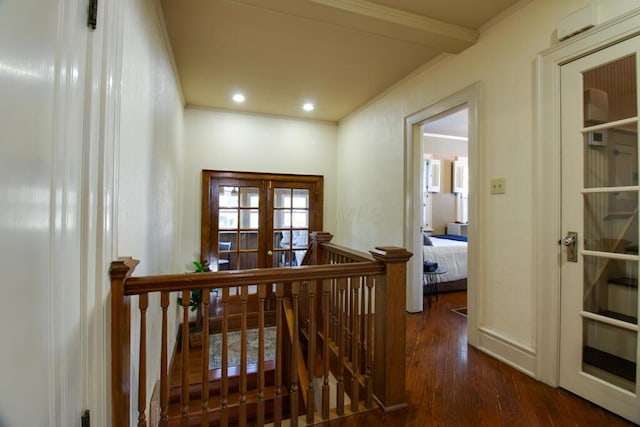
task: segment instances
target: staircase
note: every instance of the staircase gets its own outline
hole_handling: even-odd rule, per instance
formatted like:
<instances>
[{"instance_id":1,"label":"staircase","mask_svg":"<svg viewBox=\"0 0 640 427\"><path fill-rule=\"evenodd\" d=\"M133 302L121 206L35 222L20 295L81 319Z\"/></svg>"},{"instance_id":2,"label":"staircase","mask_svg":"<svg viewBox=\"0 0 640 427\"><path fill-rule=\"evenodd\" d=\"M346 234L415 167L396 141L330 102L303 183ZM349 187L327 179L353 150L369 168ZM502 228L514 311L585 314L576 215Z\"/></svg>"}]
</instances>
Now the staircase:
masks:
<instances>
[{"instance_id":1,"label":"staircase","mask_svg":"<svg viewBox=\"0 0 640 427\"><path fill-rule=\"evenodd\" d=\"M247 391L243 396L241 389L240 367L234 367L229 369L226 397L223 399L222 388L222 377L220 369L212 370L209 383L209 396L207 400L205 424L213 425L222 425L221 420L225 417L229 425L240 425L241 413L244 413L245 421L248 425L269 423L274 421L273 416L277 399L282 407L282 413L286 416L289 412L289 395L286 387L281 388L280 393L275 388L275 361L265 361L264 377L265 385L262 389L262 396L258 397L258 371L255 366L249 366L247 370ZM188 410L189 416L187 426L201 426L203 417L202 412L201 385L199 378L192 378L189 387L189 401ZM183 426L182 411L182 386L174 383L170 388L169 397L168 426ZM258 420L261 408L265 415L261 422ZM240 403L244 395L244 403ZM179 363L175 366L179 370ZM226 399L226 403L222 402Z\"/></svg>"},{"instance_id":2,"label":"staircase","mask_svg":"<svg viewBox=\"0 0 640 427\"><path fill-rule=\"evenodd\" d=\"M629 353L620 342L618 335L611 335L605 330L593 331L587 326L586 332L588 345L583 348L583 359L585 363L613 374L629 382L635 382L636 364L631 355L623 353ZM637 324L637 306L632 302L637 301L638 278L622 277L607 278L604 294L598 297L596 304L606 305L597 310L597 314L631 324Z\"/></svg>"},{"instance_id":3,"label":"staircase","mask_svg":"<svg viewBox=\"0 0 640 427\"><path fill-rule=\"evenodd\" d=\"M406 262L412 255L402 248L382 247L365 254L331 244L329 233L312 233L312 244L306 257L312 264L298 267L136 277L131 276L138 261L124 257L111 265L112 365L112 425L127 427L137 420L137 426L157 425L264 425L271 422L278 427L285 419L291 426L310 425L378 407L388 411L405 407L405 316ZM197 290L208 296L215 288L217 293L214 299L204 299L201 306L203 322L202 347L189 347L189 316L190 291ZM245 337L254 326L258 329L257 358L250 364L246 340L240 339L240 362L230 362L229 347L234 331ZM208 351L212 334L221 336L220 367L209 365ZM265 328L274 325L276 329L275 361L265 358ZM169 336L169 324L175 324L176 293L181 295L182 306L176 310L181 321L177 341ZM147 378L160 379L152 400L146 398ZM148 343L148 321L159 334L155 341ZM136 296L137 308L132 306L131 296ZM136 372L135 383L131 381L131 371Z\"/></svg>"},{"instance_id":4,"label":"staircase","mask_svg":"<svg viewBox=\"0 0 640 427\"><path fill-rule=\"evenodd\" d=\"M230 349L229 359L238 361L229 363L225 373L221 367L208 367L208 398L206 402L206 419L201 412L203 407L201 374L202 358L209 360L209 351L201 344L197 346L190 345L189 362L190 369L188 383L188 426L202 426L203 422L209 425L221 425L223 418L228 425L253 424L261 425L274 421L275 408L280 407L284 418L289 415L289 390L284 386L276 387L276 364L273 356L263 361L262 372L257 363L251 363L251 358L257 360L257 353L252 356L246 364L245 376L243 377L240 363L239 348ZM243 316L241 312L242 300L234 295L229 296L226 319L222 314L222 293L212 292L210 302L209 330L212 334L210 340L222 341L223 323L227 322L227 334L242 334ZM168 426L183 426L183 415L182 352L182 337L180 334L170 372L168 419ZM247 312L244 316L247 327L247 334L256 333L261 317L258 307L258 299L253 286L254 293L248 297L246 302ZM264 313L265 327L276 327L276 310L267 309ZM265 333L265 341L275 340L275 335L268 338ZM154 420L150 420L153 426Z\"/></svg>"}]
</instances>

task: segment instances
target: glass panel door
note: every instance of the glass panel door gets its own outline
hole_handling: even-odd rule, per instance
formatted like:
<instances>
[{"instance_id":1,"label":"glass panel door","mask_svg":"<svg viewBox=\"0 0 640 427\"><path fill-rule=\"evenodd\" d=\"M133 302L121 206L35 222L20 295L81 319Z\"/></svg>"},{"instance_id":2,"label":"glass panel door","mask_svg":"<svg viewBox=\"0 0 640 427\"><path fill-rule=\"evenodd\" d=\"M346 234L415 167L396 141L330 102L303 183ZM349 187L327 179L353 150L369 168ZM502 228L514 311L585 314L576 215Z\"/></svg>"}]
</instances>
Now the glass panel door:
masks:
<instances>
[{"instance_id":1,"label":"glass panel door","mask_svg":"<svg viewBox=\"0 0 640 427\"><path fill-rule=\"evenodd\" d=\"M619 414L636 421L640 419L640 401L638 397L638 278L639 255L638 184L638 70L637 39L623 42L563 66L561 71L562 125L562 226L565 237L561 242L566 246L562 261L561 278L561 334L560 385Z\"/></svg>"},{"instance_id":2,"label":"glass panel door","mask_svg":"<svg viewBox=\"0 0 640 427\"><path fill-rule=\"evenodd\" d=\"M203 186L201 240L202 260L207 261L212 271L245 269L278 266L286 267L300 265L309 245L310 232L322 230L322 192L323 180L322 176L288 175L203 171Z\"/></svg>"},{"instance_id":3,"label":"glass panel door","mask_svg":"<svg viewBox=\"0 0 640 427\"><path fill-rule=\"evenodd\" d=\"M218 269L243 269L256 268L258 264L258 258L260 231L260 188L251 186L233 186L221 185L219 189L218 204L219 213L218 242Z\"/></svg>"},{"instance_id":4,"label":"glass panel door","mask_svg":"<svg viewBox=\"0 0 640 427\"><path fill-rule=\"evenodd\" d=\"M262 182L258 180L245 180L222 178L209 181L208 199L205 206L209 207L207 226L202 228L203 233L207 240L208 244L203 246L203 259L207 260L211 271L246 269L260 267L260 242L264 225L264 215L266 204L266 198L262 193Z\"/></svg>"},{"instance_id":5,"label":"glass panel door","mask_svg":"<svg viewBox=\"0 0 640 427\"><path fill-rule=\"evenodd\" d=\"M287 266L297 266L302 264L302 260L309 245L310 221L310 190L306 188L287 188L275 187L273 191L273 252L272 266L276 267Z\"/></svg>"}]
</instances>

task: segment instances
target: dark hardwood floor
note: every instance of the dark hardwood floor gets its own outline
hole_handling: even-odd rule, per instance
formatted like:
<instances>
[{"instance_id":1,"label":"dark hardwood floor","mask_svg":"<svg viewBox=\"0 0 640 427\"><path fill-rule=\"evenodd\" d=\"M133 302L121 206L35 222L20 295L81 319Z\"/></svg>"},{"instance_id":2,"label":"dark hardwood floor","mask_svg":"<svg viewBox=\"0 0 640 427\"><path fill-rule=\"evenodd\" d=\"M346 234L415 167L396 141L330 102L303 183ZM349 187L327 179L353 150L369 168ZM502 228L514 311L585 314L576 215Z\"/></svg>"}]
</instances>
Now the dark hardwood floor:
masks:
<instances>
[{"instance_id":1,"label":"dark hardwood floor","mask_svg":"<svg viewBox=\"0 0 640 427\"><path fill-rule=\"evenodd\" d=\"M407 352L406 356L408 408L386 414L378 410L371 411L323 424L330 426L389 426L592 426L629 426L633 424L564 390L550 387L467 345L466 332L466 318L450 310L466 306L466 292L440 294L439 301L433 301L432 308L418 314L407 314Z\"/></svg>"}]
</instances>

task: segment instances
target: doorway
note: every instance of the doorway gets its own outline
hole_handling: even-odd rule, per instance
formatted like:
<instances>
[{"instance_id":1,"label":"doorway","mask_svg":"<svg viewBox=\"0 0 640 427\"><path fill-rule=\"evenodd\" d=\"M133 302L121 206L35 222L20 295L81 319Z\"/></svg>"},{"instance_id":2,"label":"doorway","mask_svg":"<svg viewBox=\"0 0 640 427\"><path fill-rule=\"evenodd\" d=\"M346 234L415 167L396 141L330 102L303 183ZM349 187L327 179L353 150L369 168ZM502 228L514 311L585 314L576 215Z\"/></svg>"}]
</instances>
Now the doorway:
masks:
<instances>
[{"instance_id":1,"label":"doorway","mask_svg":"<svg viewBox=\"0 0 640 427\"><path fill-rule=\"evenodd\" d=\"M639 236L638 205L638 72L640 35L561 66L561 104L562 184L561 219L564 249L561 263L560 386L636 422L640 422L640 405L637 362L640 349L638 326L638 266L640 262L638 251Z\"/></svg>"},{"instance_id":2,"label":"doorway","mask_svg":"<svg viewBox=\"0 0 640 427\"><path fill-rule=\"evenodd\" d=\"M405 118L405 172L405 217L404 238L405 246L418 256L413 256L409 263L410 273L408 274L406 307L408 312L418 312L423 310L423 259L424 199L423 176L425 170L423 144L424 133L423 126L431 121L448 115L446 114L466 109L468 122L468 175L469 179L467 212L468 224L466 231L469 241L467 255L467 308L468 342L473 346L478 346L478 330L476 317L477 257L473 242L478 240L475 218L478 210L477 205L476 189L479 181L478 160L479 145L477 123L477 102L478 84L474 84L432 105ZM441 175L442 179L447 179L448 185L452 184L452 176Z\"/></svg>"},{"instance_id":3,"label":"doorway","mask_svg":"<svg viewBox=\"0 0 640 427\"><path fill-rule=\"evenodd\" d=\"M309 244L310 232L323 230L323 176L310 175L268 174L203 170L202 178L201 258L212 271L295 266L300 264Z\"/></svg>"},{"instance_id":4,"label":"doorway","mask_svg":"<svg viewBox=\"0 0 640 427\"><path fill-rule=\"evenodd\" d=\"M619 284L608 282L637 277L639 255L631 242L638 241L637 199L638 185L634 171L638 171L637 150L638 55L637 48L640 32L640 10L635 10L539 54L537 60L539 99L537 105L537 153L536 237L537 331L537 378L552 385L564 387L635 422L640 422L637 361L638 331L637 317L624 312L631 308L637 309L638 296L626 295L621 308L617 301ZM607 88L592 79L591 71L603 72L609 66L626 60L635 55L635 70L627 75L636 82L633 90L635 110L613 108L615 99L608 98L618 89ZM619 367L635 361L635 380L628 382L629 373L611 371L604 361L615 356ZM635 123L633 143L629 143L627 125ZM611 79L615 86L628 79L620 76ZM620 313L631 317L620 319L608 312ZM630 359L630 347L635 347L635 360ZM630 40L631 46L625 51L624 45Z\"/></svg>"}]
</instances>

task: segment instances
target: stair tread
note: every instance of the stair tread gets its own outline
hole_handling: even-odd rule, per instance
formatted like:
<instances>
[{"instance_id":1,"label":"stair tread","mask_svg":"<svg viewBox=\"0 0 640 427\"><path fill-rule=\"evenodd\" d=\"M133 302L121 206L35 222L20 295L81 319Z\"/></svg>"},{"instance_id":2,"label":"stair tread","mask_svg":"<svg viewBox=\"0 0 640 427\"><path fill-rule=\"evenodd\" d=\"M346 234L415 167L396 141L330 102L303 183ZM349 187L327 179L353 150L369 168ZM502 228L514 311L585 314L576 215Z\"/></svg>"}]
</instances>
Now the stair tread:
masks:
<instances>
[{"instance_id":1,"label":"stair tread","mask_svg":"<svg viewBox=\"0 0 640 427\"><path fill-rule=\"evenodd\" d=\"M208 398L209 413L221 410L222 397L219 394ZM182 406L181 402L169 403L168 414L170 418L181 416L181 410ZM227 408L233 408L238 407L240 403L240 393L230 393L227 397ZM198 415L201 409L202 401L198 399L196 400L190 400L188 405L190 414ZM265 386L263 396L263 401L274 400L276 397L275 386ZM245 403L248 405L254 404L258 402L258 394L257 390L249 390L245 395ZM288 389L283 384L280 395L283 399L289 395Z\"/></svg>"},{"instance_id":2,"label":"stair tread","mask_svg":"<svg viewBox=\"0 0 640 427\"><path fill-rule=\"evenodd\" d=\"M636 364L635 362L624 359L620 357L586 345L583 349L583 354L584 362L631 381L635 381Z\"/></svg>"},{"instance_id":3,"label":"stair tread","mask_svg":"<svg viewBox=\"0 0 640 427\"><path fill-rule=\"evenodd\" d=\"M614 278L608 279L608 283L613 284L620 285L633 288L638 288L638 280L637 278L625 277L617 277L619 278Z\"/></svg>"},{"instance_id":4,"label":"stair tread","mask_svg":"<svg viewBox=\"0 0 640 427\"><path fill-rule=\"evenodd\" d=\"M209 381L216 381L222 378L222 368L217 368L208 370L208 375ZM235 378L239 378L241 374L240 366L229 366L227 372L227 377L230 379ZM201 384L201 372L189 374L189 385L194 385ZM246 372L248 376L255 376L258 372L258 364L248 364ZM269 360L271 361L264 361L264 372L267 373L275 370L275 361ZM174 382L169 387L172 388L181 387L183 383Z\"/></svg>"}]
</instances>

